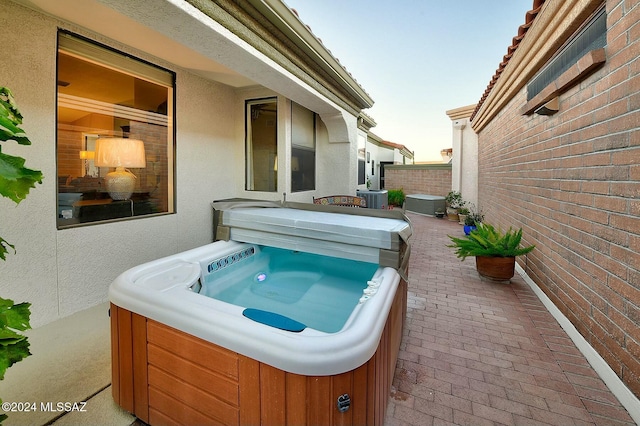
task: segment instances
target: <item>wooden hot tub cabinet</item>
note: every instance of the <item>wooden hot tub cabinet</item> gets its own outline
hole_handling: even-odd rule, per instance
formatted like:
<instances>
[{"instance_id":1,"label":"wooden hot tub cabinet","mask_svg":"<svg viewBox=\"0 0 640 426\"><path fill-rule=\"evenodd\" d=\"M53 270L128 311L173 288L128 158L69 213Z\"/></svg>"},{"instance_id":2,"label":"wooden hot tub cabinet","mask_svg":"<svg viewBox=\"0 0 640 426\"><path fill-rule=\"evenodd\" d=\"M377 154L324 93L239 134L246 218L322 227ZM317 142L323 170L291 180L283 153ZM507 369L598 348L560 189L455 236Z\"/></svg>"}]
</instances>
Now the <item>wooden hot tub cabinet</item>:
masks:
<instances>
[{"instance_id":1,"label":"wooden hot tub cabinet","mask_svg":"<svg viewBox=\"0 0 640 426\"><path fill-rule=\"evenodd\" d=\"M387 404L402 336L407 300L407 282L401 279L377 350L370 360L354 370L331 376L306 376L286 372L224 348L111 304L112 374L112 391L116 403L150 425L168 424L287 425L383 425ZM337 400L344 393L350 396L350 408L344 412L338 411Z\"/></svg>"}]
</instances>

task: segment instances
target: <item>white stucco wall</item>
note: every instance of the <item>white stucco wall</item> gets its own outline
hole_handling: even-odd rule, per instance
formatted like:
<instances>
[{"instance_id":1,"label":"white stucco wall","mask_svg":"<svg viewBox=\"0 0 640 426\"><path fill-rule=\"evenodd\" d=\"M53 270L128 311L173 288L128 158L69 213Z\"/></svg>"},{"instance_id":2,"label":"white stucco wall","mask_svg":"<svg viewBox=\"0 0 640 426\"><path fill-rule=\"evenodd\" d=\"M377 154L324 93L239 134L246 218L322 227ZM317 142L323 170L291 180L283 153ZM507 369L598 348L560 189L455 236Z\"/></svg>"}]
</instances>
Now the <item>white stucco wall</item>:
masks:
<instances>
[{"instance_id":1,"label":"white stucco wall","mask_svg":"<svg viewBox=\"0 0 640 426\"><path fill-rule=\"evenodd\" d=\"M357 179L356 160L356 117L345 112L327 100L319 97L309 101L314 91L300 82L299 96L290 88L290 96L298 96L295 101L312 108L314 103L321 106L323 118L330 121L331 131L324 125L319 126L316 191L289 194L288 168L279 169L279 190L276 194L244 191L244 100L266 94L277 94L271 89L240 90L199 77L172 64L80 28L5 0L0 0L0 36L5 47L3 64L0 68L0 83L12 89L24 118L23 127L34 145L24 147L12 142L2 144L3 153L25 157L27 167L42 170L44 179L17 208L9 199L0 198L0 235L16 246L17 254L9 254L6 262L0 262L0 297L32 303L32 326L36 327L106 301L108 286L117 275L135 265L213 241L211 200L235 197L282 199L282 192L287 192L289 200L311 202L313 196L335 193L355 193ZM174 214L60 230L56 228L56 63L56 40L58 27L70 30L176 72L176 210ZM279 150L290 153L287 132L280 131ZM286 107L288 99L279 93L279 107ZM279 114L279 126L285 126L287 114Z\"/></svg>"},{"instance_id":2,"label":"white stucco wall","mask_svg":"<svg viewBox=\"0 0 640 426\"><path fill-rule=\"evenodd\" d=\"M355 195L357 186L357 145L356 141L357 121L356 117L350 115L346 121L352 140L347 139L330 142L327 126L323 125L320 129L319 142L317 146L316 159L317 163L316 186L315 196L323 196L345 194ZM311 202L311 200L306 199L301 201Z\"/></svg>"}]
</instances>

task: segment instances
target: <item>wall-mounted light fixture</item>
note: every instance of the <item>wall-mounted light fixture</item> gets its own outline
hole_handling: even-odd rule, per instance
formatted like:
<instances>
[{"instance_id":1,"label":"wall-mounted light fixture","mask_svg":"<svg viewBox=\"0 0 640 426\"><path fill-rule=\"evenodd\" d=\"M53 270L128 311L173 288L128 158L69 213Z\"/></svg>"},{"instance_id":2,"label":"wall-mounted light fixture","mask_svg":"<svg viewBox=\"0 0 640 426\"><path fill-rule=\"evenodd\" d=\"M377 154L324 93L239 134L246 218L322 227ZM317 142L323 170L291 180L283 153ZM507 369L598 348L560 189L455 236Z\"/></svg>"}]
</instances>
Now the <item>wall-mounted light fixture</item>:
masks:
<instances>
[{"instance_id":1,"label":"wall-mounted light fixture","mask_svg":"<svg viewBox=\"0 0 640 426\"><path fill-rule=\"evenodd\" d=\"M96 140L94 164L98 167L116 167L115 171L108 173L105 177L105 185L110 197L114 200L125 200L129 199L134 189L136 176L124 168L142 168L146 167L144 144L141 140L122 138L100 138Z\"/></svg>"},{"instance_id":2,"label":"wall-mounted light fixture","mask_svg":"<svg viewBox=\"0 0 640 426\"><path fill-rule=\"evenodd\" d=\"M559 101L557 96L552 99L546 103L535 110L534 111L535 114L548 116L554 114L559 111Z\"/></svg>"}]
</instances>

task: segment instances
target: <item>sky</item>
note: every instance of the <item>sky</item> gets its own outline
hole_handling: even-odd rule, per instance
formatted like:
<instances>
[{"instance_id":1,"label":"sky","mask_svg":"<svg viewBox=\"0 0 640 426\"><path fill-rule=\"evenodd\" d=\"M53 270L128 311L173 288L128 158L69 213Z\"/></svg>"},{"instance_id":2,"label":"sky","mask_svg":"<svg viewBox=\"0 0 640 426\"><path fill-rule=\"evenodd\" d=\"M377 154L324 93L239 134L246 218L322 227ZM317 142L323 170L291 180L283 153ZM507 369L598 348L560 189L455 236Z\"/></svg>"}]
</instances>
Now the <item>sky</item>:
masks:
<instances>
[{"instance_id":1,"label":"sky","mask_svg":"<svg viewBox=\"0 0 640 426\"><path fill-rule=\"evenodd\" d=\"M284 0L287 5L298 12L300 18L324 44L371 97L376 104L364 112L373 118L377 124L371 131L385 140L404 145L414 153L416 162L441 160L440 150L452 147L452 126L446 110L477 104L507 51L520 25L524 24L526 12L532 8L533 0Z\"/></svg>"}]
</instances>

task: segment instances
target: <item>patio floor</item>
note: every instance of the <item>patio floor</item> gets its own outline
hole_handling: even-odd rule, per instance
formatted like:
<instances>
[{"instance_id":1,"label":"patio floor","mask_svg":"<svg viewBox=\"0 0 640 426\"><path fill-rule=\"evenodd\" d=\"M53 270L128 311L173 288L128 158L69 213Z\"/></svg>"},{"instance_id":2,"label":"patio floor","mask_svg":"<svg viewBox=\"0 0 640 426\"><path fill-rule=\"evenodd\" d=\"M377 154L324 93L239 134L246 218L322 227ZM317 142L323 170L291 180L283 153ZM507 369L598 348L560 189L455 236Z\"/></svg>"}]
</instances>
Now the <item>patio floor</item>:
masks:
<instances>
[{"instance_id":1,"label":"patio floor","mask_svg":"<svg viewBox=\"0 0 640 426\"><path fill-rule=\"evenodd\" d=\"M447 235L462 235L462 225L442 219L409 214L414 226L409 275L409 295L407 319L385 424L389 426L418 425L631 425L635 423L524 280L517 273L510 284L495 283L479 279L473 257L462 262L456 258Z\"/></svg>"}]
</instances>

